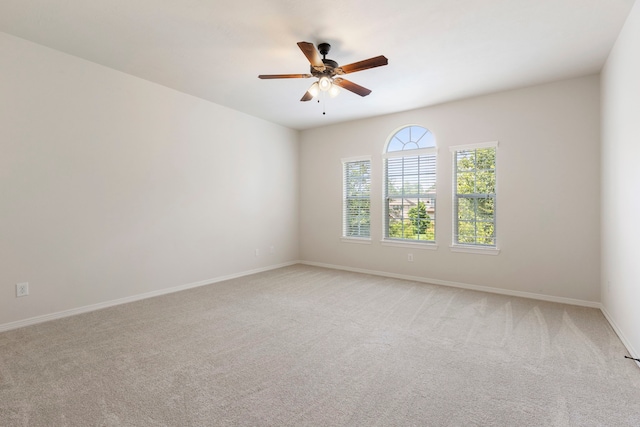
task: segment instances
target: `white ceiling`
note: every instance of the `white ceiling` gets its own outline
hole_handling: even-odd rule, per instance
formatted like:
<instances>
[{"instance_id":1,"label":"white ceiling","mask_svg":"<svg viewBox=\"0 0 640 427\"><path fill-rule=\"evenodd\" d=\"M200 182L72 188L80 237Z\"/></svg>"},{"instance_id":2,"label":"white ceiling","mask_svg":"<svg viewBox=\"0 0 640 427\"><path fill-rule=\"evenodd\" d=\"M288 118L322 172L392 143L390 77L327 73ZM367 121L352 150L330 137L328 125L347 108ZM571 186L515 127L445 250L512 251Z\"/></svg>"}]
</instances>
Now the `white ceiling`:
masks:
<instances>
[{"instance_id":1,"label":"white ceiling","mask_svg":"<svg viewBox=\"0 0 640 427\"><path fill-rule=\"evenodd\" d=\"M327 0L320 2L290 0L1 0L0 5L0 31L8 33L294 129L305 129L343 121L406 110L466 97L599 72L635 0ZM313 81L309 79L259 80L257 74L309 73L309 63L296 45L297 41L330 42L332 49L328 57L342 65L385 54L390 65L347 75L347 79L373 90L372 94L363 98L344 90L335 98L322 103L298 101Z\"/></svg>"}]
</instances>

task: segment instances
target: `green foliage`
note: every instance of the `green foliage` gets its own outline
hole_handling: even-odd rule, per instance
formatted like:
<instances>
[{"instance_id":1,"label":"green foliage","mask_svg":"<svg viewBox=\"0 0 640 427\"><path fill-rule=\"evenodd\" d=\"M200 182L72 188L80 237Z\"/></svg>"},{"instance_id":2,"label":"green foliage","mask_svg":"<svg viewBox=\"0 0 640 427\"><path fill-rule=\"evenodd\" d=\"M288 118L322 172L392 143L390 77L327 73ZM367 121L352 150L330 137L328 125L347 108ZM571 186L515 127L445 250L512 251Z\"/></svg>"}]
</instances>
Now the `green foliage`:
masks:
<instances>
[{"instance_id":1,"label":"green foliage","mask_svg":"<svg viewBox=\"0 0 640 427\"><path fill-rule=\"evenodd\" d=\"M415 227L410 219L398 220L392 219L389 223L389 237L393 238L406 239L416 239Z\"/></svg>"},{"instance_id":2,"label":"green foliage","mask_svg":"<svg viewBox=\"0 0 640 427\"><path fill-rule=\"evenodd\" d=\"M484 194L495 193L495 148L487 148L469 151L460 151L457 155L457 194Z\"/></svg>"},{"instance_id":3,"label":"green foliage","mask_svg":"<svg viewBox=\"0 0 640 427\"><path fill-rule=\"evenodd\" d=\"M406 213L406 218L403 214L404 211L402 207L397 205L390 208L392 214L389 220L389 237L392 238L427 241L435 241L435 222L427 212L425 203L420 201L417 205L409 209Z\"/></svg>"},{"instance_id":4,"label":"green foliage","mask_svg":"<svg viewBox=\"0 0 640 427\"><path fill-rule=\"evenodd\" d=\"M370 161L357 161L345 163L345 180L346 184L345 193L346 201L345 235L349 236L366 237L370 236Z\"/></svg>"},{"instance_id":5,"label":"green foliage","mask_svg":"<svg viewBox=\"0 0 640 427\"><path fill-rule=\"evenodd\" d=\"M458 243L467 244L495 245L495 240L494 218L495 214L495 148L490 148L481 149L458 152L457 157L457 238Z\"/></svg>"},{"instance_id":6,"label":"green foliage","mask_svg":"<svg viewBox=\"0 0 640 427\"><path fill-rule=\"evenodd\" d=\"M465 244L472 244L495 245L495 235L494 224L489 222L465 221L458 220L458 243Z\"/></svg>"},{"instance_id":7,"label":"green foliage","mask_svg":"<svg viewBox=\"0 0 640 427\"><path fill-rule=\"evenodd\" d=\"M434 221L428 214L426 204L422 201L431 197L435 197L436 170L435 166L436 160L435 154L407 156L386 159L385 166L387 181L386 194L389 198L387 202L389 218L388 237L392 238L416 240L428 240L432 242L435 238Z\"/></svg>"},{"instance_id":8,"label":"green foliage","mask_svg":"<svg viewBox=\"0 0 640 427\"><path fill-rule=\"evenodd\" d=\"M417 234L425 234L427 229L431 222L431 220L427 212L425 203L421 201L415 206L409 209L408 214L410 220L413 226L417 232Z\"/></svg>"},{"instance_id":9,"label":"green foliage","mask_svg":"<svg viewBox=\"0 0 640 427\"><path fill-rule=\"evenodd\" d=\"M370 199L347 199L347 226L346 235L349 236L368 237L370 234Z\"/></svg>"}]
</instances>

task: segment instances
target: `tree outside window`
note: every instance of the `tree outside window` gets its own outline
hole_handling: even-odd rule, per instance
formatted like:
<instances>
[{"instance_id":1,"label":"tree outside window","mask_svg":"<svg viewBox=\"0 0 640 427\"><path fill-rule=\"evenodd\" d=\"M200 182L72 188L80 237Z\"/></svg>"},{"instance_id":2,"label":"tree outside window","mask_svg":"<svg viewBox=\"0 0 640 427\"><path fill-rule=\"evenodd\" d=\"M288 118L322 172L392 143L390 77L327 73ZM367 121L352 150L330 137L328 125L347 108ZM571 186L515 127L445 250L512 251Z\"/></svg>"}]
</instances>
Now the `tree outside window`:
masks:
<instances>
[{"instance_id":1,"label":"tree outside window","mask_svg":"<svg viewBox=\"0 0 640 427\"><path fill-rule=\"evenodd\" d=\"M454 209L455 213L454 238L454 244L471 245L496 246L496 223L495 219L496 205L496 146L473 148L454 150L455 168L455 188Z\"/></svg>"},{"instance_id":2,"label":"tree outside window","mask_svg":"<svg viewBox=\"0 0 640 427\"><path fill-rule=\"evenodd\" d=\"M385 239L416 241L428 243L435 243L436 176L436 148L434 135L427 129L420 126L407 126L394 133L388 142L384 156L385 174Z\"/></svg>"}]
</instances>

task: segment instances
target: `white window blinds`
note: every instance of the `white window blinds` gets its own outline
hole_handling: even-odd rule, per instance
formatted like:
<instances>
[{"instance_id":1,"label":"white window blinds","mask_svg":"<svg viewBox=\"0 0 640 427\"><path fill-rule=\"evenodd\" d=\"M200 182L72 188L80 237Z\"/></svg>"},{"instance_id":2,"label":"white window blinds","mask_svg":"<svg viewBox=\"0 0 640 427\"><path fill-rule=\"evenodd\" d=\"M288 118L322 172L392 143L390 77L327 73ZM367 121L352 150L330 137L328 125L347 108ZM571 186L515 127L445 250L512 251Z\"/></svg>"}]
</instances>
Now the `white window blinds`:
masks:
<instances>
[{"instance_id":1,"label":"white window blinds","mask_svg":"<svg viewBox=\"0 0 640 427\"><path fill-rule=\"evenodd\" d=\"M436 197L436 143L434 135L428 129L418 125L409 125L399 129L389 138L383 155L384 161L384 240L409 241L413 243L435 243Z\"/></svg>"},{"instance_id":2,"label":"white window blinds","mask_svg":"<svg viewBox=\"0 0 640 427\"><path fill-rule=\"evenodd\" d=\"M343 161L343 237L362 238L370 238L370 198L371 176L371 160L367 160Z\"/></svg>"},{"instance_id":3,"label":"white window blinds","mask_svg":"<svg viewBox=\"0 0 640 427\"><path fill-rule=\"evenodd\" d=\"M385 238L435 242L436 181L436 154L431 154L385 158L385 168L386 184L385 188L386 214Z\"/></svg>"}]
</instances>

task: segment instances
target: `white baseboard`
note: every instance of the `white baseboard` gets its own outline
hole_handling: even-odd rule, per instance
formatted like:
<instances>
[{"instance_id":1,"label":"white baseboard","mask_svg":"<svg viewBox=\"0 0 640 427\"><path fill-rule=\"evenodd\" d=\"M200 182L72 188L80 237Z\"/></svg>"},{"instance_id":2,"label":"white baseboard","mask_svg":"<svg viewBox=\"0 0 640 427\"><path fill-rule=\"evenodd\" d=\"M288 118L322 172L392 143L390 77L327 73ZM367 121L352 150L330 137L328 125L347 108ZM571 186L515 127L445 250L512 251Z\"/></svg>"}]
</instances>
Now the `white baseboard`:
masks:
<instances>
[{"instance_id":1,"label":"white baseboard","mask_svg":"<svg viewBox=\"0 0 640 427\"><path fill-rule=\"evenodd\" d=\"M601 303L577 299L562 297L504 289L463 283L399 274L373 270L364 269L306 261L301 261L298 263L302 264L327 268L381 276L432 284L484 292L546 301L593 308L602 309Z\"/></svg>"},{"instance_id":2,"label":"white baseboard","mask_svg":"<svg viewBox=\"0 0 640 427\"><path fill-rule=\"evenodd\" d=\"M191 283L122 298L44 315L7 323L0 325L0 332L7 331L62 318L154 297L203 286L297 264L301 264L326 268L401 279L425 283L471 290L546 301L600 309L605 317L633 358L638 358L639 353L635 351L628 340L601 303L576 299L489 287L449 281L357 268L306 261L292 261L284 263ZM639 368L640 363L636 362Z\"/></svg>"},{"instance_id":3,"label":"white baseboard","mask_svg":"<svg viewBox=\"0 0 640 427\"><path fill-rule=\"evenodd\" d=\"M196 282L149 292L95 304L80 307L53 313L7 323L0 325L0 332L16 329L53 320L59 319L75 315L98 310L114 306L168 294L237 278L292 265L299 263L297 260L289 262L251 270Z\"/></svg>"},{"instance_id":4,"label":"white baseboard","mask_svg":"<svg viewBox=\"0 0 640 427\"><path fill-rule=\"evenodd\" d=\"M630 342L622 331L618 326L611 315L608 312L604 306L602 306L601 310L603 314L629 353L631 357L635 358L639 358L640 353L636 352ZM635 361L636 365L640 368L640 362Z\"/></svg>"},{"instance_id":5,"label":"white baseboard","mask_svg":"<svg viewBox=\"0 0 640 427\"><path fill-rule=\"evenodd\" d=\"M640 358L640 353L635 350L620 328L617 325L602 303L562 297L503 289L441 280L385 272L365 269L355 268L337 265L305 261L301 261L298 263L314 266L354 272L401 279L425 283L452 287L485 292L526 298L593 308L600 309L606 319L620 339L622 343L633 358ZM640 362L635 361L637 365L640 369Z\"/></svg>"}]
</instances>

